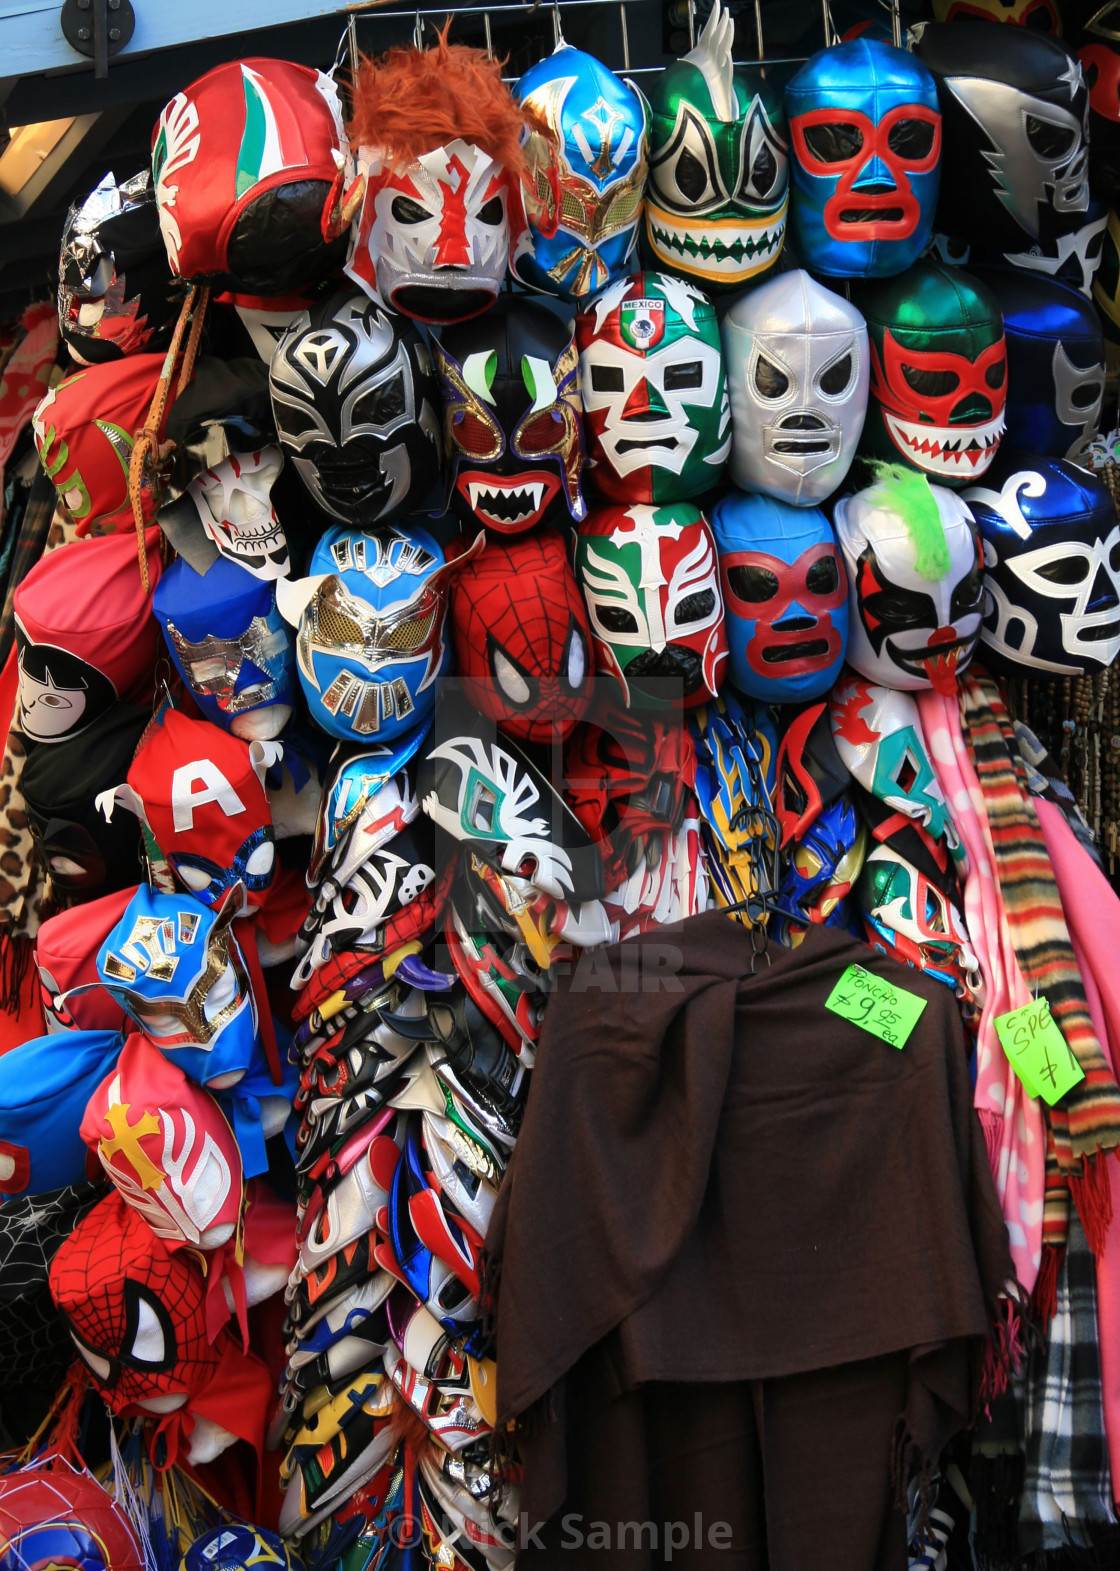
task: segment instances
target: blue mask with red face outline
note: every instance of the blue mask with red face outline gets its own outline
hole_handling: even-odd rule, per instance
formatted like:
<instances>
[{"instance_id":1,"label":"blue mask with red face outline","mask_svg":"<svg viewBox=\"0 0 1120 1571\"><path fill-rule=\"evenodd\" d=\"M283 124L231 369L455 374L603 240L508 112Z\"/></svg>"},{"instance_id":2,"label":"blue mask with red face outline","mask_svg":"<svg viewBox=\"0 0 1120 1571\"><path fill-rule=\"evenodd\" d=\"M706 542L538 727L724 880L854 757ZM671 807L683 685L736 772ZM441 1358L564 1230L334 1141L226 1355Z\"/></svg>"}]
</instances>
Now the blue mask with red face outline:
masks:
<instances>
[{"instance_id":1,"label":"blue mask with red face outline","mask_svg":"<svg viewBox=\"0 0 1120 1571\"><path fill-rule=\"evenodd\" d=\"M711 511L711 528L716 541L730 655L730 679L741 692L769 702L801 702L825 694L835 682L843 662L848 632L847 583L839 549L826 517L819 508L793 506L770 497L733 491L718 500Z\"/></svg>"},{"instance_id":2,"label":"blue mask with red face outline","mask_svg":"<svg viewBox=\"0 0 1120 1571\"><path fill-rule=\"evenodd\" d=\"M916 261L931 238L940 180L941 120L934 77L911 53L874 39L858 38L815 54L788 83L785 101L791 136L792 172L790 223L796 250L819 274L844 277L882 277L901 273Z\"/></svg>"}]
</instances>

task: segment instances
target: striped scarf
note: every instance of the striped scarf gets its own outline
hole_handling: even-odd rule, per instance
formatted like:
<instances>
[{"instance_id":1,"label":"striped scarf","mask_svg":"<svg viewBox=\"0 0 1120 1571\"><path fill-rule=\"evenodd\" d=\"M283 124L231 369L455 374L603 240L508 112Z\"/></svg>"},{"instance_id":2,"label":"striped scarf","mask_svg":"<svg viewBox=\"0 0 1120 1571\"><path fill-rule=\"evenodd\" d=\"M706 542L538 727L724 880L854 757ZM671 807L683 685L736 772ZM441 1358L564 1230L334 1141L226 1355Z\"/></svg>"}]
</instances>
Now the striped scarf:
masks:
<instances>
[{"instance_id":1,"label":"striped scarf","mask_svg":"<svg viewBox=\"0 0 1120 1571\"><path fill-rule=\"evenodd\" d=\"M1019 967L1033 993L1046 995L1052 1016L1086 1076L1052 1108L1044 1109L1048 1127L1043 1239L1051 1248L1051 1272L1058 1266L1054 1252L1065 1243L1068 1225L1068 1197L1072 1196L1094 1254L1101 1252L1111 1213L1111 1191L1103 1165L1106 1154L1120 1146L1120 1092L1096 1036L1038 819L1029 793L1010 718L996 681L972 670L960 682L961 719L988 816L1000 889Z\"/></svg>"}]
</instances>

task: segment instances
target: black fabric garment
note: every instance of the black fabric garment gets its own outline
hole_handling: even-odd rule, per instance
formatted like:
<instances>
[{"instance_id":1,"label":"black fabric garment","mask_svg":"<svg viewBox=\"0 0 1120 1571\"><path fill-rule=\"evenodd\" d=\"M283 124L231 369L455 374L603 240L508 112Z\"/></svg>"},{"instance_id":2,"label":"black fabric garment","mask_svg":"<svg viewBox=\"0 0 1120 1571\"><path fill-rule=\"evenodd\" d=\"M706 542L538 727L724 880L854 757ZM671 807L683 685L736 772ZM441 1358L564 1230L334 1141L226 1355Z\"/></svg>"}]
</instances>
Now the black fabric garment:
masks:
<instances>
[{"instance_id":1,"label":"black fabric garment","mask_svg":"<svg viewBox=\"0 0 1120 1571\"><path fill-rule=\"evenodd\" d=\"M843 932L815 927L793 952L770 945L753 974L751 933L716 911L612 947L563 978L547 1012L524 1125L486 1242L497 1283L498 1426L523 1417L524 1506L536 1519L550 1517L566 1490L565 1376L599 1341L612 1336L621 1391L649 1383L765 1381L906 1352L906 1395L897 1410L912 1458L927 1468L974 1413L990 1305L1012 1273L1006 1235L974 1110L956 1001L944 985L872 952ZM825 1010L825 999L853 962L927 1001L923 1013L901 1051Z\"/></svg>"}]
</instances>

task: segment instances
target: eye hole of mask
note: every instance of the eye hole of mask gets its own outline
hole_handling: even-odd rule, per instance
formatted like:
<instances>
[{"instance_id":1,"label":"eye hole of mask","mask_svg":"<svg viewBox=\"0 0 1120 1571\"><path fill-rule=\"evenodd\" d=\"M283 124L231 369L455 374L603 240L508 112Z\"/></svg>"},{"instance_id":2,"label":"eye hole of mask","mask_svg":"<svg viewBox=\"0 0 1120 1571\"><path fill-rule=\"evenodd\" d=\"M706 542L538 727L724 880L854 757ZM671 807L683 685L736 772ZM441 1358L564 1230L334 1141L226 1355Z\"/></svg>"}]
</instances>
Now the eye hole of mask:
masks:
<instances>
[{"instance_id":1,"label":"eye hole of mask","mask_svg":"<svg viewBox=\"0 0 1120 1571\"><path fill-rule=\"evenodd\" d=\"M712 613L715 605L715 598L712 590L708 589L690 594L680 601L675 610L675 622L677 626L683 626L693 622L699 622Z\"/></svg>"},{"instance_id":2,"label":"eye hole of mask","mask_svg":"<svg viewBox=\"0 0 1120 1571\"><path fill-rule=\"evenodd\" d=\"M1055 125L1034 115L1027 114L1025 124L1026 134L1031 147L1041 158L1058 159L1071 152L1077 137L1076 131L1070 127Z\"/></svg>"},{"instance_id":3,"label":"eye hole of mask","mask_svg":"<svg viewBox=\"0 0 1120 1571\"><path fill-rule=\"evenodd\" d=\"M700 361L690 361L669 365L665 367L663 384L666 391L700 388L703 384L703 367Z\"/></svg>"},{"instance_id":4,"label":"eye hole of mask","mask_svg":"<svg viewBox=\"0 0 1120 1571\"><path fill-rule=\"evenodd\" d=\"M844 392L851 382L854 365L852 353L848 353L825 368L818 377L818 386L824 394L834 397Z\"/></svg>"},{"instance_id":5,"label":"eye hole of mask","mask_svg":"<svg viewBox=\"0 0 1120 1571\"><path fill-rule=\"evenodd\" d=\"M709 185L708 173L701 161L687 148L683 148L677 160L674 172L677 185L683 196L689 201L695 203L701 202L707 194Z\"/></svg>"},{"instance_id":6,"label":"eye hole of mask","mask_svg":"<svg viewBox=\"0 0 1120 1571\"><path fill-rule=\"evenodd\" d=\"M582 688L587 672L587 653L583 633L577 628L572 628L569 636L565 666L565 683L571 691L577 692Z\"/></svg>"},{"instance_id":7,"label":"eye hole of mask","mask_svg":"<svg viewBox=\"0 0 1120 1571\"><path fill-rule=\"evenodd\" d=\"M592 390L598 392L624 392L624 377L622 368L618 366L592 363L591 368L591 382Z\"/></svg>"},{"instance_id":8,"label":"eye hole of mask","mask_svg":"<svg viewBox=\"0 0 1120 1571\"><path fill-rule=\"evenodd\" d=\"M904 363L901 368L903 376L907 384L914 392L927 397L939 397L948 395L958 388L960 379L957 373L949 370L934 370L918 368Z\"/></svg>"},{"instance_id":9,"label":"eye hole of mask","mask_svg":"<svg viewBox=\"0 0 1120 1571\"><path fill-rule=\"evenodd\" d=\"M560 414L551 410L544 410L526 421L518 435L518 445L524 453L546 452L555 447L560 439L563 431L563 420Z\"/></svg>"},{"instance_id":10,"label":"eye hole of mask","mask_svg":"<svg viewBox=\"0 0 1120 1571\"><path fill-rule=\"evenodd\" d=\"M181 881L190 889L197 892L205 890L209 887L212 876L202 869L184 862L175 869Z\"/></svg>"},{"instance_id":11,"label":"eye hole of mask","mask_svg":"<svg viewBox=\"0 0 1120 1571\"><path fill-rule=\"evenodd\" d=\"M1082 584L1088 575L1089 565L1085 557L1072 555L1057 559L1035 569L1038 577L1055 584L1072 587Z\"/></svg>"},{"instance_id":12,"label":"eye hole of mask","mask_svg":"<svg viewBox=\"0 0 1120 1571\"><path fill-rule=\"evenodd\" d=\"M822 557L811 565L806 576L806 588L814 594L826 595L835 591L839 581L837 566L835 559L831 557Z\"/></svg>"},{"instance_id":13,"label":"eye hole of mask","mask_svg":"<svg viewBox=\"0 0 1120 1571\"><path fill-rule=\"evenodd\" d=\"M273 842L267 841L256 847L246 862L246 872L252 876L258 876L266 874L271 870L275 857L275 846Z\"/></svg>"},{"instance_id":14,"label":"eye hole of mask","mask_svg":"<svg viewBox=\"0 0 1120 1571\"><path fill-rule=\"evenodd\" d=\"M892 153L909 161L919 162L929 156L933 148L935 128L932 123L919 119L903 119L893 125L888 134L888 145Z\"/></svg>"},{"instance_id":15,"label":"eye hole of mask","mask_svg":"<svg viewBox=\"0 0 1120 1571\"><path fill-rule=\"evenodd\" d=\"M625 633L636 633L638 629L637 621L631 612L621 607L608 605L597 607L597 616L600 623L607 631L618 634Z\"/></svg>"},{"instance_id":16,"label":"eye hole of mask","mask_svg":"<svg viewBox=\"0 0 1120 1571\"><path fill-rule=\"evenodd\" d=\"M469 456L482 459L489 459L495 456L495 433L486 423L475 414L467 409L452 426L452 435L455 442L461 450Z\"/></svg>"},{"instance_id":17,"label":"eye hole of mask","mask_svg":"<svg viewBox=\"0 0 1120 1571\"><path fill-rule=\"evenodd\" d=\"M767 143L763 141L749 167L744 171L744 178L740 190L740 195L755 195L765 198L772 190L778 178L778 165L774 153Z\"/></svg>"},{"instance_id":18,"label":"eye hole of mask","mask_svg":"<svg viewBox=\"0 0 1120 1571\"><path fill-rule=\"evenodd\" d=\"M846 162L858 155L863 147L863 135L861 129L855 124L839 121L809 126L804 132L804 141L813 157L819 162L829 164Z\"/></svg>"},{"instance_id":19,"label":"eye hole of mask","mask_svg":"<svg viewBox=\"0 0 1120 1571\"><path fill-rule=\"evenodd\" d=\"M391 212L394 219L402 225L411 226L429 221L434 215L419 203L403 195L398 195L393 200L391 206Z\"/></svg>"},{"instance_id":20,"label":"eye hole of mask","mask_svg":"<svg viewBox=\"0 0 1120 1571\"><path fill-rule=\"evenodd\" d=\"M473 797L468 808L468 820L473 828L484 833L493 832L497 802L496 794L483 781L477 781Z\"/></svg>"},{"instance_id":21,"label":"eye hole of mask","mask_svg":"<svg viewBox=\"0 0 1120 1571\"><path fill-rule=\"evenodd\" d=\"M498 686L508 701L517 706L522 706L528 704L532 696L531 688L524 674L513 660L495 645L491 651L491 666L494 678Z\"/></svg>"},{"instance_id":22,"label":"eye hole of mask","mask_svg":"<svg viewBox=\"0 0 1120 1571\"><path fill-rule=\"evenodd\" d=\"M789 377L764 355L759 354L756 362L754 376L755 386L764 398L775 399L785 394L789 387Z\"/></svg>"},{"instance_id":23,"label":"eye hole of mask","mask_svg":"<svg viewBox=\"0 0 1120 1571\"><path fill-rule=\"evenodd\" d=\"M486 202L477 215L478 221L491 226L496 226L502 222L504 215L504 207L500 196L494 196Z\"/></svg>"},{"instance_id":24,"label":"eye hole of mask","mask_svg":"<svg viewBox=\"0 0 1120 1571\"><path fill-rule=\"evenodd\" d=\"M778 594L779 584L777 576L768 569L754 564L738 564L727 568L728 584L733 594L740 600L750 603L762 603L771 599Z\"/></svg>"},{"instance_id":25,"label":"eye hole of mask","mask_svg":"<svg viewBox=\"0 0 1120 1571\"><path fill-rule=\"evenodd\" d=\"M988 367L985 373L985 381L987 386L993 389L999 389L1004 383L1006 372L1006 360L1002 359Z\"/></svg>"},{"instance_id":26,"label":"eye hole of mask","mask_svg":"<svg viewBox=\"0 0 1120 1571\"><path fill-rule=\"evenodd\" d=\"M1088 381L1078 385L1071 394L1071 402L1076 409L1087 409L1093 407L1102 396L1102 387L1099 381Z\"/></svg>"},{"instance_id":27,"label":"eye hole of mask","mask_svg":"<svg viewBox=\"0 0 1120 1571\"><path fill-rule=\"evenodd\" d=\"M358 398L351 413L351 425L366 424L385 425L404 416L406 404L404 379L397 376L369 390Z\"/></svg>"}]
</instances>

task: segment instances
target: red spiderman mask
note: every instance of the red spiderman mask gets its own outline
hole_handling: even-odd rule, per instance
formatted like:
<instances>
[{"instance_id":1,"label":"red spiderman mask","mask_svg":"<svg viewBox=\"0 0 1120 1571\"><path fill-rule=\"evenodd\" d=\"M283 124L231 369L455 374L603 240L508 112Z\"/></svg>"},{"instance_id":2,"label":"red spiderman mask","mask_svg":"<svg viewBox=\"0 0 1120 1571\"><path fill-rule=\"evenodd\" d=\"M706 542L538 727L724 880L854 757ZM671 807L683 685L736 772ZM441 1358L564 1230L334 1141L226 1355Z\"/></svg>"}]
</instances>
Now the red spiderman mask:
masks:
<instances>
[{"instance_id":1,"label":"red spiderman mask","mask_svg":"<svg viewBox=\"0 0 1120 1571\"><path fill-rule=\"evenodd\" d=\"M559 534L544 533L490 541L482 552L465 564L455 580L450 597L450 619L457 665L464 689L475 707L514 737L536 743L566 738L587 709L592 683L591 634L585 605Z\"/></svg>"},{"instance_id":2,"label":"red spiderman mask","mask_svg":"<svg viewBox=\"0 0 1120 1571\"><path fill-rule=\"evenodd\" d=\"M248 743L208 722L170 710L159 725L152 726L128 772L127 785L117 789L116 799L144 820L180 883L205 905L216 905L236 881L243 883L245 908L258 909L266 902L277 868L271 813L263 777L277 750L272 743Z\"/></svg>"}]
</instances>

